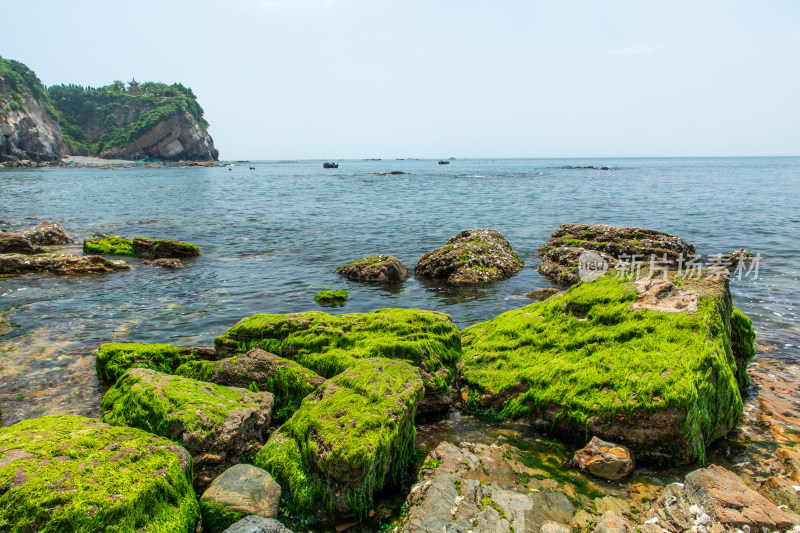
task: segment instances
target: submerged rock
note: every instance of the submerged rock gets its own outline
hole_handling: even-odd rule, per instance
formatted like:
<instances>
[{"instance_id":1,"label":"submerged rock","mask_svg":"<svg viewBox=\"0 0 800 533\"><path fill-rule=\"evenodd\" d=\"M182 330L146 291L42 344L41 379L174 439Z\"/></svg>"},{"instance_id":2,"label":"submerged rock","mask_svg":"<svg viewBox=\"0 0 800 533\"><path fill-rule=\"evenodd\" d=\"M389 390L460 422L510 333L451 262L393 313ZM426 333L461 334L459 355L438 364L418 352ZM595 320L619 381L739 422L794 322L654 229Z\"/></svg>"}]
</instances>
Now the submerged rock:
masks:
<instances>
[{"instance_id":1,"label":"submerged rock","mask_svg":"<svg viewBox=\"0 0 800 533\"><path fill-rule=\"evenodd\" d=\"M353 281L360 281L384 283L391 283L404 282L410 277L407 268L400 260L393 256L385 254L380 255L372 256L363 258L337 268L334 272L341 274Z\"/></svg>"},{"instance_id":2,"label":"submerged rock","mask_svg":"<svg viewBox=\"0 0 800 533\"><path fill-rule=\"evenodd\" d=\"M273 405L273 395L267 392L254 393L244 389L232 388L165 374L142 368L128 370L104 396L101 403L102 421L115 425L125 425L139 428L181 443L194 456L195 487L204 487L227 468L254 454L264 442L270 422Z\"/></svg>"},{"instance_id":3,"label":"submerged rock","mask_svg":"<svg viewBox=\"0 0 800 533\"><path fill-rule=\"evenodd\" d=\"M143 261L142 264L147 266L151 266L159 268L182 269L184 266L179 259L175 258L163 258L159 259L156 259L152 261Z\"/></svg>"},{"instance_id":4,"label":"submerged rock","mask_svg":"<svg viewBox=\"0 0 800 533\"><path fill-rule=\"evenodd\" d=\"M278 515L281 495L281 488L266 471L251 465L241 464L231 467L215 479L203 494L200 500L200 509L203 522L203 533L220 533L233 524L250 515L255 515L265 518L274 518Z\"/></svg>"},{"instance_id":5,"label":"submerged rock","mask_svg":"<svg viewBox=\"0 0 800 533\"><path fill-rule=\"evenodd\" d=\"M106 343L99 346L96 362L97 375L100 381L113 383L127 371L132 368L146 368L171 375L180 366L187 362L205 359L216 359L216 354L213 349L201 347L177 347L166 344L117 343Z\"/></svg>"},{"instance_id":6,"label":"submerged rock","mask_svg":"<svg viewBox=\"0 0 800 533\"><path fill-rule=\"evenodd\" d=\"M107 259L97 255L79 256L68 254L58 254L44 253L33 255L11 254L0 254L0 274L17 275L40 272L45 272L60 275L73 275L91 273L105 273L130 269L130 265L123 261Z\"/></svg>"},{"instance_id":7,"label":"submerged rock","mask_svg":"<svg viewBox=\"0 0 800 533\"><path fill-rule=\"evenodd\" d=\"M501 314L494 319L462 330L463 361L459 373L467 408L490 409L503 418L520 419L579 438L587 432L631 448L637 457L677 462L704 461L706 446L735 426L743 410L740 388L746 386L747 355L735 360L730 353L753 354L750 320L732 306L726 278L682 281L684 290L697 293L697 313L666 313L645 309L633 310L638 295L633 283L608 276L571 288L566 294Z\"/></svg>"},{"instance_id":8,"label":"submerged rock","mask_svg":"<svg viewBox=\"0 0 800 533\"><path fill-rule=\"evenodd\" d=\"M733 531L738 530L763 531L786 531L800 524L800 515L788 511L780 508L749 487L736 475L721 467L714 465L688 473L683 484L675 483L667 486L659 499L646 516L649 521L669 531L688 531L701 525L704 531Z\"/></svg>"},{"instance_id":9,"label":"submerged rock","mask_svg":"<svg viewBox=\"0 0 800 533\"><path fill-rule=\"evenodd\" d=\"M364 516L372 507L374 493L403 473L413 455L415 431L414 423L416 407L423 394L423 384L416 369L404 362L384 359L358 360L351 368L328 381L303 401L298 411L272 435L254 459L254 464L270 472L282 485L294 509L303 514L320 516L349 515Z\"/></svg>"},{"instance_id":10,"label":"submerged rock","mask_svg":"<svg viewBox=\"0 0 800 533\"><path fill-rule=\"evenodd\" d=\"M340 289L341 290L326 291L322 291L315 295L314 301L321 304L330 304L343 303L349 299L348 293L346 290Z\"/></svg>"},{"instance_id":11,"label":"submerged rock","mask_svg":"<svg viewBox=\"0 0 800 533\"><path fill-rule=\"evenodd\" d=\"M197 500L191 485L191 459L185 450L172 442L137 429L110 426L89 418L59 415L24 420L12 426L0 429L0 504L0 529L13 532L34 531L82 531L89 532L116 531L193 531L199 516Z\"/></svg>"},{"instance_id":12,"label":"submerged rock","mask_svg":"<svg viewBox=\"0 0 800 533\"><path fill-rule=\"evenodd\" d=\"M420 408L428 406L438 412L446 411L449 404L449 385L460 354L460 333L447 315L432 311L400 309L382 309L369 313L351 313L335 315L319 312L298 313L283 315L257 314L240 321L215 340L218 354L223 357L246 352L257 346L270 353L292 360L326 378L333 377L354 365L359 359L377 357L408 360L417 365L425 386L426 398Z\"/></svg>"},{"instance_id":13,"label":"submerged rock","mask_svg":"<svg viewBox=\"0 0 800 533\"><path fill-rule=\"evenodd\" d=\"M49 221L45 221L30 229L19 232L20 236L35 245L57 245L73 243L74 241L66 232L62 225L56 222Z\"/></svg>"},{"instance_id":14,"label":"submerged rock","mask_svg":"<svg viewBox=\"0 0 800 533\"><path fill-rule=\"evenodd\" d=\"M418 483L413 486L406 501L407 515L402 521L399 533L411 533L440 531L457 532L510 533L524 531L563 531L576 513L574 492L569 496L562 491L568 490L565 485L524 464L520 450L508 445L503 446L462 443L458 446L443 441L429 456L422 467Z\"/></svg>"},{"instance_id":15,"label":"submerged rock","mask_svg":"<svg viewBox=\"0 0 800 533\"><path fill-rule=\"evenodd\" d=\"M635 466L634 457L626 447L613 444L594 437L585 447L575 452L574 457L574 462L578 467L599 477L615 481L620 480L632 472Z\"/></svg>"},{"instance_id":16,"label":"submerged rock","mask_svg":"<svg viewBox=\"0 0 800 533\"><path fill-rule=\"evenodd\" d=\"M193 361L183 364L175 371L176 375L227 386L239 387L271 392L275 397L275 408L272 421L284 421L296 411L303 399L319 387L326 380L314 372L303 367L296 362L265 352L257 347L244 354L216 361Z\"/></svg>"},{"instance_id":17,"label":"submerged rock","mask_svg":"<svg viewBox=\"0 0 800 533\"><path fill-rule=\"evenodd\" d=\"M539 250L542 260L537 269L539 273L562 285L572 285L580 281L579 262L581 255L586 252L594 252L597 262L605 262L607 268L612 269L618 259L626 259L630 262L635 254L638 262L649 262L652 254L658 262L666 257L667 263L676 264L682 253L685 259L696 252L694 246L675 236L649 229L593 224L562 224Z\"/></svg>"},{"instance_id":18,"label":"submerged rock","mask_svg":"<svg viewBox=\"0 0 800 533\"><path fill-rule=\"evenodd\" d=\"M138 255L155 259L154 263L160 260L186 258L199 256L199 249L196 245L186 242L136 237L132 240L117 236L102 236L85 240L83 244L83 253L93 253L117 255ZM162 261L154 266L169 266L173 268L182 268L175 265L174 261L169 263Z\"/></svg>"},{"instance_id":19,"label":"submerged rock","mask_svg":"<svg viewBox=\"0 0 800 533\"><path fill-rule=\"evenodd\" d=\"M443 247L430 251L421 257L414 269L414 275L425 278L438 279L454 284L497 281L511 277L524 268L524 262L518 258L516 253L503 235L493 229L467 229L447 241Z\"/></svg>"},{"instance_id":20,"label":"submerged rock","mask_svg":"<svg viewBox=\"0 0 800 533\"><path fill-rule=\"evenodd\" d=\"M562 294L562 292L557 289L553 288L538 288L525 294L525 297L529 298L533 300L542 301L556 295Z\"/></svg>"},{"instance_id":21,"label":"submerged rock","mask_svg":"<svg viewBox=\"0 0 800 533\"><path fill-rule=\"evenodd\" d=\"M279 521L271 518L265 518L258 516L248 516L237 522L224 531L224 533L293 533L287 528Z\"/></svg>"}]
</instances>

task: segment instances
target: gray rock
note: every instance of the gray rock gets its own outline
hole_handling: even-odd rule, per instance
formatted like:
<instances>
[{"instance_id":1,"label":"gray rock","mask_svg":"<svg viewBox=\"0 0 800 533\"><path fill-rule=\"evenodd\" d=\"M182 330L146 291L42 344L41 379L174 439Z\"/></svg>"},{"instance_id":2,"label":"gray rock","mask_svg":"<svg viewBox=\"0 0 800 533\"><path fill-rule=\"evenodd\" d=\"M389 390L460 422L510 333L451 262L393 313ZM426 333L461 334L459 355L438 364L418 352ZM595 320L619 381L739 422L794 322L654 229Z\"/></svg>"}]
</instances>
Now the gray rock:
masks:
<instances>
[{"instance_id":1,"label":"gray rock","mask_svg":"<svg viewBox=\"0 0 800 533\"><path fill-rule=\"evenodd\" d=\"M384 283L389 283L404 282L410 277L407 268L400 260L393 256L385 254L380 255L366 257L337 268L334 272L339 273L351 280Z\"/></svg>"},{"instance_id":2,"label":"gray rock","mask_svg":"<svg viewBox=\"0 0 800 533\"><path fill-rule=\"evenodd\" d=\"M45 221L32 228L19 232L20 236L26 239L35 245L56 245L73 243L74 241L66 232L62 225L56 222L49 221Z\"/></svg>"},{"instance_id":3,"label":"gray rock","mask_svg":"<svg viewBox=\"0 0 800 533\"><path fill-rule=\"evenodd\" d=\"M293 533L280 522L271 518L265 518L258 516L248 516L229 527L222 533Z\"/></svg>"},{"instance_id":4,"label":"gray rock","mask_svg":"<svg viewBox=\"0 0 800 533\"><path fill-rule=\"evenodd\" d=\"M268 472L254 466L246 464L238 464L228 469L215 479L203 494L201 500L207 500L224 506L228 509L250 515L256 515L266 518L274 518L278 515L281 495L281 489Z\"/></svg>"},{"instance_id":5,"label":"gray rock","mask_svg":"<svg viewBox=\"0 0 800 533\"><path fill-rule=\"evenodd\" d=\"M537 288L525 294L526 297L537 301L542 301L548 299L549 297L562 293L558 289L552 288Z\"/></svg>"}]
</instances>

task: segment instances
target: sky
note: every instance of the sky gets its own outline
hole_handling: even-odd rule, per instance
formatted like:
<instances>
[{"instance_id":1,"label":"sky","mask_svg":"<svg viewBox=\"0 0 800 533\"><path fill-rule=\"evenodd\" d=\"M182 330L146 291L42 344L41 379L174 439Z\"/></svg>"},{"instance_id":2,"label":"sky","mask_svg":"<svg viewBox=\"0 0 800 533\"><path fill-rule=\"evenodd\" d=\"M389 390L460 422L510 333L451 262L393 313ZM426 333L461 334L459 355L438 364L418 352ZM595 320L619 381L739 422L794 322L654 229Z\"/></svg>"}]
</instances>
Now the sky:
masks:
<instances>
[{"instance_id":1,"label":"sky","mask_svg":"<svg viewBox=\"0 0 800 533\"><path fill-rule=\"evenodd\" d=\"M27 63L47 85L62 83L101 86L116 80L179 82L194 89L222 159L390 158L395 157L615 157L800 155L800 30L800 3L795 0L529 0L525 1L423 0L247 0L27 1L0 0L2 27L0 55Z\"/></svg>"}]
</instances>

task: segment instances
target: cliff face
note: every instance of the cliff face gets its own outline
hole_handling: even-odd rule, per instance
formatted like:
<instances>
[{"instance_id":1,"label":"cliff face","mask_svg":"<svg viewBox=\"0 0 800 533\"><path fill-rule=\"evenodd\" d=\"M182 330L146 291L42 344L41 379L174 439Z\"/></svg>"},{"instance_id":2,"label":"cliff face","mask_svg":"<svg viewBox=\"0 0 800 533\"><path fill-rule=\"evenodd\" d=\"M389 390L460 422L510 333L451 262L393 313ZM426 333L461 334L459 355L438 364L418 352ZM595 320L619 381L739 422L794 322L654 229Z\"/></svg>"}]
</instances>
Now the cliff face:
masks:
<instances>
[{"instance_id":1,"label":"cliff face","mask_svg":"<svg viewBox=\"0 0 800 533\"><path fill-rule=\"evenodd\" d=\"M145 157L155 159L171 161L176 160L193 160L197 161L218 160L218 150L214 149L213 140L207 132L201 129L197 123L189 113L183 113L159 122L151 129L124 145L111 147L100 152L99 157L106 158L139 159Z\"/></svg>"},{"instance_id":2,"label":"cliff face","mask_svg":"<svg viewBox=\"0 0 800 533\"><path fill-rule=\"evenodd\" d=\"M0 163L29 160L40 162L60 160L62 145L61 131L52 111L52 106L38 79L34 74L21 64L0 58Z\"/></svg>"}]
</instances>

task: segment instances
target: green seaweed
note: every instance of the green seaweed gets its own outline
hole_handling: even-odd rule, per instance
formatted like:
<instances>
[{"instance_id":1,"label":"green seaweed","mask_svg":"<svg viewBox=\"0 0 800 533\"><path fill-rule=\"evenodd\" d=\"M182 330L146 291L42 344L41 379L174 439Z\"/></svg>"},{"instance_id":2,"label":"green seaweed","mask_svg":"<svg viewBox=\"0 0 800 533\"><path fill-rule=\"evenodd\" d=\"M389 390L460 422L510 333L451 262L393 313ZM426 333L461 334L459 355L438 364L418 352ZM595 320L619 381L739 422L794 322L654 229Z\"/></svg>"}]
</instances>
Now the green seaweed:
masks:
<instances>
[{"instance_id":1,"label":"green seaweed","mask_svg":"<svg viewBox=\"0 0 800 533\"><path fill-rule=\"evenodd\" d=\"M233 510L220 503L212 501L206 498L200 498L199 503L200 512L202 519L203 533L221 533L229 527L240 520L245 518L246 514L238 511Z\"/></svg>"},{"instance_id":2,"label":"green seaweed","mask_svg":"<svg viewBox=\"0 0 800 533\"><path fill-rule=\"evenodd\" d=\"M730 316L732 352L738 363L736 377L741 390L745 390L749 385L749 378L747 372L747 366L755 355L755 333L753 329L751 319L738 309L734 307Z\"/></svg>"},{"instance_id":3,"label":"green seaweed","mask_svg":"<svg viewBox=\"0 0 800 533\"><path fill-rule=\"evenodd\" d=\"M198 503L191 485L191 470L187 476L182 469L172 443L137 429L110 427L88 418L72 416L56 415L26 420L0 430L0 530L12 533L77 531L84 532L193 532L199 515Z\"/></svg>"},{"instance_id":4,"label":"green seaweed","mask_svg":"<svg viewBox=\"0 0 800 533\"><path fill-rule=\"evenodd\" d=\"M663 313L646 310L630 310L637 296L632 284L609 276L575 286L564 295L504 313L492 320L471 326L462 332L463 364L460 377L470 390L470 398L482 407L492 408L503 418L549 418L552 425L584 429L591 419L623 421L637 412L672 411L676 421L678 434L665 434L663 442L649 442L648 446L669 448L677 454L690 448L690 457L702 462L705 458L705 446L735 425L743 409L736 377L738 370L731 353L731 340L727 332L727 291L698 288L702 295L697 313Z\"/></svg>"},{"instance_id":5,"label":"green seaweed","mask_svg":"<svg viewBox=\"0 0 800 533\"><path fill-rule=\"evenodd\" d=\"M375 357L408 361L418 366L424 363L432 377L426 380L426 385L443 391L449 386L449 371L453 370L460 354L460 334L447 315L432 311L401 309L380 309L370 313L353 313L334 315L321 312L312 312L281 315L259 314L241 320L215 341L219 349L231 340L235 343L239 352L244 353L257 346L266 351L296 361L327 379L351 367L359 359ZM449 369L441 375L435 374L439 369Z\"/></svg>"},{"instance_id":6,"label":"green seaweed","mask_svg":"<svg viewBox=\"0 0 800 533\"><path fill-rule=\"evenodd\" d=\"M106 382L116 382L123 373L131 368L147 368L163 373L172 374L179 365L199 358L195 352L166 344L114 343L106 343L99 346L96 362L97 375L100 380Z\"/></svg>"},{"instance_id":7,"label":"green seaweed","mask_svg":"<svg viewBox=\"0 0 800 533\"><path fill-rule=\"evenodd\" d=\"M315 295L314 300L319 303L339 303L347 301L349 299L348 292L342 288L338 290L329 291L322 291Z\"/></svg>"},{"instance_id":8,"label":"green seaweed","mask_svg":"<svg viewBox=\"0 0 800 533\"><path fill-rule=\"evenodd\" d=\"M107 238L97 239L88 239L83 241L83 252L87 254L129 255L137 255L137 252L134 250L132 241L118 236L112 236Z\"/></svg>"},{"instance_id":9,"label":"green seaweed","mask_svg":"<svg viewBox=\"0 0 800 533\"><path fill-rule=\"evenodd\" d=\"M330 380L314 394L306 398L297 412L275 432L254 459L255 465L268 471L288 490L287 495L294 511L307 514L326 512L333 517L336 513L351 512L362 518L372 506L374 493L398 478L414 455L414 418L417 404L422 397L423 386L417 370L406 363L383 359L369 359L356 361L353 367Z\"/></svg>"}]
</instances>

